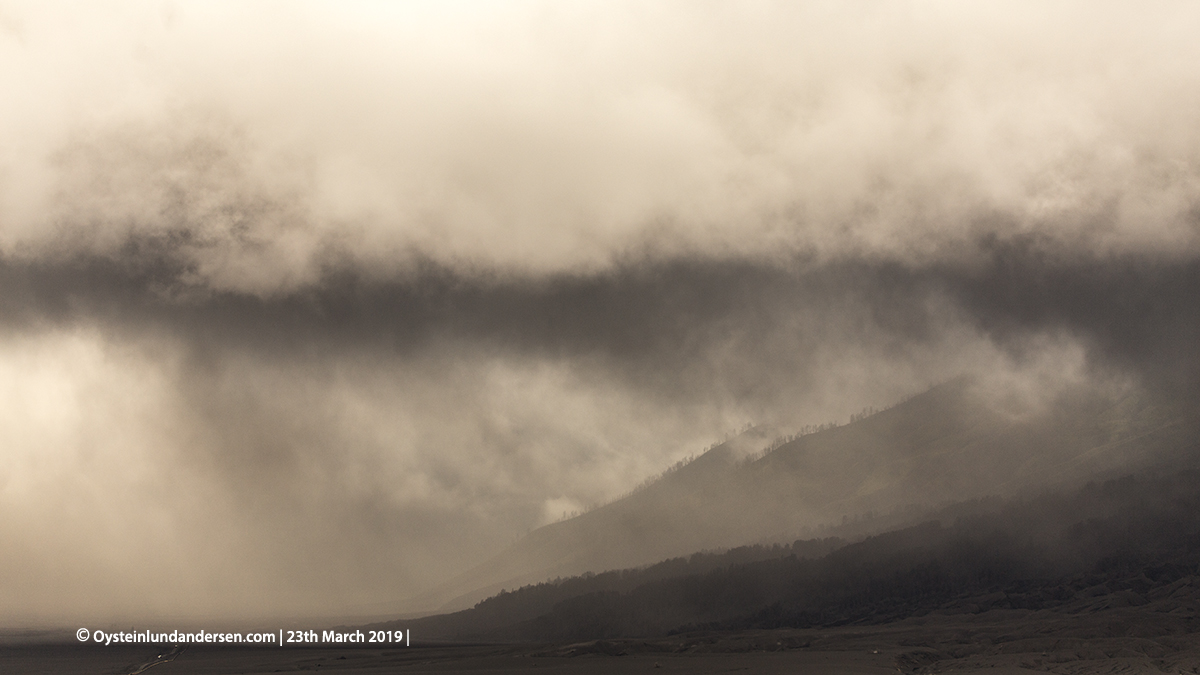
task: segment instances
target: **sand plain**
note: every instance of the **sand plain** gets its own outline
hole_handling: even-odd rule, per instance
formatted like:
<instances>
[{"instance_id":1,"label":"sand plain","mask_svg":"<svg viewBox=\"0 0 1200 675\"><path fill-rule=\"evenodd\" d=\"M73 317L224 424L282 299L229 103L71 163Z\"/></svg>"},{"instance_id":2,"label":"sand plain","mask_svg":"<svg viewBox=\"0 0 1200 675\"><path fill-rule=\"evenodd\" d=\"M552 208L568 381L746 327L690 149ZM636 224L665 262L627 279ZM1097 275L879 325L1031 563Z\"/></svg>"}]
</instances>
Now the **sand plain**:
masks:
<instances>
[{"instance_id":1,"label":"sand plain","mask_svg":"<svg viewBox=\"0 0 1200 675\"><path fill-rule=\"evenodd\" d=\"M1168 609L1144 605L1121 607L1096 602L1048 610L993 610L975 613L952 610L880 625L843 626L834 628L699 632L649 639L600 640L569 644L415 644L406 648L340 647L244 647L190 646L174 659L143 670L154 675L247 675L265 673L327 672L348 675L395 673L461 674L520 673L587 675L606 673L815 673L833 675L931 674L942 673L1013 675L1020 673L1052 673L1063 675L1137 673L1200 673L1200 617L1190 603ZM42 674L132 675L161 649L144 645L106 647L55 642L23 642L7 638L0 646L0 672L11 675Z\"/></svg>"}]
</instances>

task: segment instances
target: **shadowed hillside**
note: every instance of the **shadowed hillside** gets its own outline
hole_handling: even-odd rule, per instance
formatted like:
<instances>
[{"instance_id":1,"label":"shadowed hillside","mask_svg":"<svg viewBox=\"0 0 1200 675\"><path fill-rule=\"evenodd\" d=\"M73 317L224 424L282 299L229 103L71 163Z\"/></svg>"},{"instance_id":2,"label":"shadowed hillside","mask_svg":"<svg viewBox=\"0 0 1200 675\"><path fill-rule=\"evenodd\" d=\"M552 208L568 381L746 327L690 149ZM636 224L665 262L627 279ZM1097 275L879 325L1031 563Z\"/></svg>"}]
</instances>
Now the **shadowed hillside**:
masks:
<instances>
[{"instance_id":1,"label":"shadowed hillside","mask_svg":"<svg viewBox=\"0 0 1200 675\"><path fill-rule=\"evenodd\" d=\"M1010 501L987 513L973 513L975 504L956 505L943 512L943 519L877 535L818 556L810 555L839 542L828 540L746 550L738 556L698 556L688 564L675 561L645 569L610 573L527 587L491 598L470 610L405 623L425 636L464 639L580 640L663 635L678 631L795 628L883 623L930 614L971 614L998 608L1032 610L1062 608L1075 613L1144 606L1149 613L1193 612L1200 607L1200 587L1193 582L1200 570L1200 472L1187 471L1164 476L1127 477L1030 499Z\"/></svg>"},{"instance_id":2,"label":"shadowed hillside","mask_svg":"<svg viewBox=\"0 0 1200 675\"><path fill-rule=\"evenodd\" d=\"M934 388L889 409L849 424L794 438L766 454L744 459L740 450L753 442L764 448L770 442L756 430L721 445L631 495L577 517L537 529L498 556L413 604L444 602L446 611L465 607L502 590L585 572L635 567L702 550L714 550L762 542L786 541L823 532L851 538L913 523L932 506L984 495L1012 495L1028 489L1069 482L1184 456L1196 424L1171 406L1154 405L1139 395L1109 396L1087 391L1069 391L1035 408L985 396L965 378ZM837 532L828 528L845 523Z\"/></svg>"}]
</instances>

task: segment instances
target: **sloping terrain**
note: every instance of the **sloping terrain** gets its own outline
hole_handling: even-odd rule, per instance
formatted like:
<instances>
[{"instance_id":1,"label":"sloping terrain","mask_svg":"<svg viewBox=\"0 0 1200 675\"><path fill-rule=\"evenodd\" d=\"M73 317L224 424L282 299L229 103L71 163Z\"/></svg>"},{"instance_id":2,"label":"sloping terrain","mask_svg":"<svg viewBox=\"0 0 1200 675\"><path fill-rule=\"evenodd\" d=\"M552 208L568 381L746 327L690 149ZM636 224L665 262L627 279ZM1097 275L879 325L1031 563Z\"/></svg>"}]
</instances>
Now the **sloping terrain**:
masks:
<instances>
[{"instance_id":1,"label":"sloping terrain","mask_svg":"<svg viewBox=\"0 0 1200 675\"><path fill-rule=\"evenodd\" d=\"M442 606L444 612L467 607L495 593L557 577L639 566L690 553L817 535L860 536L913 523L935 505L987 495L1010 495L1031 489L1076 481L1185 456L1195 435L1195 422L1175 406L1152 405L1145 397L1129 394L1117 397L1076 390L1036 409L1010 406L979 393L970 381L960 379L933 389L889 409L853 423L794 438L766 454L747 457L733 446L756 442L765 447L769 439L742 437L721 445L631 495L577 517L535 530L510 548L411 604L413 608ZM844 522L855 526L835 533L827 527Z\"/></svg>"},{"instance_id":2,"label":"sloping terrain","mask_svg":"<svg viewBox=\"0 0 1200 675\"><path fill-rule=\"evenodd\" d=\"M1196 619L1200 600L1200 472L1188 471L1164 476L1128 477L1008 504L987 514L972 513L968 504L963 515L874 536L819 557L803 556L833 542L798 542L792 547L762 549L777 556L743 562L713 556L703 568L649 569L525 588L489 599L471 610L404 623L428 638L559 641L655 636L699 630L729 631L890 623L912 617L976 614L995 609L1079 613L1143 606L1149 617Z\"/></svg>"}]
</instances>

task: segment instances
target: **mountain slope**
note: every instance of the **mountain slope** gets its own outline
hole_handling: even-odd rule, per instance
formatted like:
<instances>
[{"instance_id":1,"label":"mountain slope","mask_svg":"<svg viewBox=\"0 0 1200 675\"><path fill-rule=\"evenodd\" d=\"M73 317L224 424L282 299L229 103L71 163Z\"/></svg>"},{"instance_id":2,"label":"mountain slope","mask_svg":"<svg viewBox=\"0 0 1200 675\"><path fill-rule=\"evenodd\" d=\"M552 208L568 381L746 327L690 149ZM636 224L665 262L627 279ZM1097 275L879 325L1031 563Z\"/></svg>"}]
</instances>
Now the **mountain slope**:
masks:
<instances>
[{"instance_id":1,"label":"mountain slope","mask_svg":"<svg viewBox=\"0 0 1200 675\"><path fill-rule=\"evenodd\" d=\"M857 528L862 535L911 522L918 508L991 494L1008 494L1187 454L1196 439L1196 423L1176 408L1152 405L1142 396L1110 397L1087 391L1070 391L1035 410L1011 411L963 378L930 390L892 408L853 423L796 438L762 457L743 461L733 445L767 440L740 438L717 447L638 492L580 516L536 530L500 554L423 599L444 602L443 612L466 607L501 590L585 572L634 567L698 551L732 547L765 541L788 541L851 517L885 515Z\"/></svg>"},{"instance_id":2,"label":"mountain slope","mask_svg":"<svg viewBox=\"0 0 1200 675\"><path fill-rule=\"evenodd\" d=\"M834 542L797 542L791 547L761 548L740 560L701 555L701 564L669 564L530 587L488 599L471 610L404 623L427 636L457 639L587 640L662 635L681 630L834 626L849 623L880 623L932 613L969 614L996 608L1037 610L1064 606L1074 613L1157 603L1153 612L1188 611L1200 606L1200 585L1180 596L1178 581L1200 573L1200 472L1186 471L1164 476L1131 476L1026 500L1013 500L985 513L972 513L973 504L951 507L937 520L877 535L818 556L806 555Z\"/></svg>"}]
</instances>

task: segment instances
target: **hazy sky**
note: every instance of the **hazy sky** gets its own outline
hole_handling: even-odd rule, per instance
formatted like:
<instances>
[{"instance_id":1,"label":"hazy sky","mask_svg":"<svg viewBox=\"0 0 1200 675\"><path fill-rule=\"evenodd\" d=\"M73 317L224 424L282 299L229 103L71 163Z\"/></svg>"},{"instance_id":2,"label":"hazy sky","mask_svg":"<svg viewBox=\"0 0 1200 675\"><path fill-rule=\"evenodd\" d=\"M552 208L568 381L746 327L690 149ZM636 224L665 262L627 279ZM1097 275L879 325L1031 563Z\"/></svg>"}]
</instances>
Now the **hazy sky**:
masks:
<instances>
[{"instance_id":1,"label":"hazy sky","mask_svg":"<svg viewBox=\"0 0 1200 675\"><path fill-rule=\"evenodd\" d=\"M792 426L842 420L866 406L881 407L961 372L979 373L1034 398L1066 381L1126 379L1189 395L1197 391L1200 333L1200 6L1194 3L1016 2L412 2L0 2L0 621L337 611L418 592L567 511L608 500L749 421Z\"/></svg>"}]
</instances>

